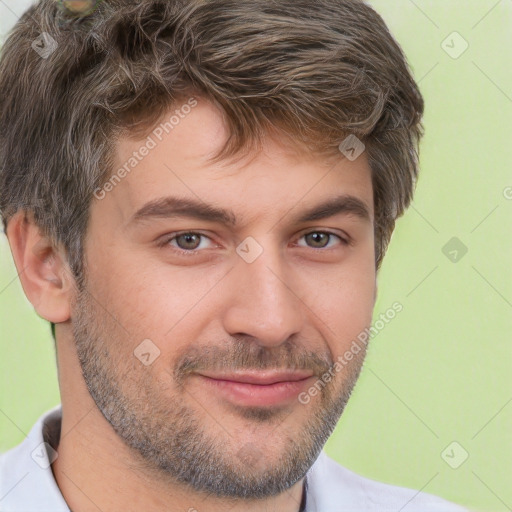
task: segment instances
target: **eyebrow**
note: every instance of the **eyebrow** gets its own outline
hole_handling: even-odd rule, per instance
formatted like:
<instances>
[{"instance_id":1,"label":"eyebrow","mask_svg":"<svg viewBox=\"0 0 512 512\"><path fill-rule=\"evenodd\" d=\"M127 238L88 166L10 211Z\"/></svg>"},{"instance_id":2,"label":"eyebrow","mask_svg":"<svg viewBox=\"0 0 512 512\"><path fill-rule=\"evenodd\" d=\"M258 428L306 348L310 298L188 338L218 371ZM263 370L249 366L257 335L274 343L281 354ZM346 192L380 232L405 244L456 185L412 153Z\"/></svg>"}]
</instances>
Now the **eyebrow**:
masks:
<instances>
[{"instance_id":1,"label":"eyebrow","mask_svg":"<svg viewBox=\"0 0 512 512\"><path fill-rule=\"evenodd\" d=\"M161 198L148 202L143 206L132 216L130 223L159 218L187 217L205 221L221 223L233 227L237 225L236 216L232 210L220 208L197 199L174 197L170 196ZM357 197L350 195L340 195L312 207L301 213L299 217L293 220L297 223L302 223L320 220L341 214L357 216L360 220L370 222L371 218L370 212L366 204Z\"/></svg>"}]
</instances>

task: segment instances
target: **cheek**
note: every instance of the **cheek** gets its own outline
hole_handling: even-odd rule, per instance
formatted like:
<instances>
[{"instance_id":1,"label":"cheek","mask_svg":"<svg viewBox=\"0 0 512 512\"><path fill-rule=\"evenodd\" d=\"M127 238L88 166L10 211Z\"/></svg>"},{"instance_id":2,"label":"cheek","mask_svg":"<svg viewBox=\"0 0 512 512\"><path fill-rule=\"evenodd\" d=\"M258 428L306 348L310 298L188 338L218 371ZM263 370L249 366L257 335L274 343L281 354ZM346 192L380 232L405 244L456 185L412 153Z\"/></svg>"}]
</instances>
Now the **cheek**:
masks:
<instances>
[{"instance_id":1,"label":"cheek","mask_svg":"<svg viewBox=\"0 0 512 512\"><path fill-rule=\"evenodd\" d=\"M335 274L331 273L324 281L320 280L321 287L315 285L315 292L311 289L310 297L305 302L315 314L310 317L324 337L334 358L345 352L358 337L371 325L376 285L374 261L369 259L370 264L360 264L341 270ZM319 285L318 274L315 282Z\"/></svg>"},{"instance_id":2,"label":"cheek","mask_svg":"<svg viewBox=\"0 0 512 512\"><path fill-rule=\"evenodd\" d=\"M369 295L361 294L356 297L352 294L343 292L331 296L331 300L324 303L316 321L318 330L321 331L329 347L331 354L334 359L338 356L346 351L351 345L371 324L372 312L372 302ZM318 312L318 307L313 311Z\"/></svg>"},{"instance_id":3,"label":"cheek","mask_svg":"<svg viewBox=\"0 0 512 512\"><path fill-rule=\"evenodd\" d=\"M119 250L120 244L103 245L103 251L96 251L90 259L88 272L89 288L94 297L115 321L112 325L121 338L127 339L127 350L133 351L144 339L152 340L161 352L168 363L177 351L194 342L231 304L223 302L227 296L233 297L232 290L227 293L225 287L230 283L229 267L218 264L198 266L172 266L153 261L141 251ZM353 339L371 323L375 289L375 269L372 240L368 239L363 247L337 266L329 264L302 265L290 263L288 278L292 289L305 302L304 313L308 319L307 323L321 333L333 354L343 352Z\"/></svg>"},{"instance_id":4,"label":"cheek","mask_svg":"<svg viewBox=\"0 0 512 512\"><path fill-rule=\"evenodd\" d=\"M111 317L115 318L114 328L119 335L126 339L126 352L132 352L145 340L150 340L159 350L159 363L171 364L175 354L198 338L203 327L211 318L204 314L206 307L210 307L215 295L211 293L226 271L225 269L182 267L150 263L146 260L138 261L134 258L119 258L115 265L107 264L100 267L96 266L96 272L91 272L90 287L91 293L100 300Z\"/></svg>"}]
</instances>

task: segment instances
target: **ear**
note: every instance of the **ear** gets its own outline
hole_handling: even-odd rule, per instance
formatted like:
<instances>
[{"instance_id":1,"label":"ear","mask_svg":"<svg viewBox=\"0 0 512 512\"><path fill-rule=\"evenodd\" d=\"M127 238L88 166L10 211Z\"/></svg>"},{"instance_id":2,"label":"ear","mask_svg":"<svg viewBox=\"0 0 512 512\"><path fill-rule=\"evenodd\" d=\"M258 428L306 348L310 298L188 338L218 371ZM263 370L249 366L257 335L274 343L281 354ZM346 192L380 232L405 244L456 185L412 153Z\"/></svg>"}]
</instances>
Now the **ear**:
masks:
<instances>
[{"instance_id":1,"label":"ear","mask_svg":"<svg viewBox=\"0 0 512 512\"><path fill-rule=\"evenodd\" d=\"M71 273L63 250L59 250L41 231L34 221L32 215L27 212L17 212L9 221L7 227L7 236L18 274L25 294L39 315L50 322L59 323L69 320L71 311L70 303L75 287L74 280Z\"/></svg>"}]
</instances>

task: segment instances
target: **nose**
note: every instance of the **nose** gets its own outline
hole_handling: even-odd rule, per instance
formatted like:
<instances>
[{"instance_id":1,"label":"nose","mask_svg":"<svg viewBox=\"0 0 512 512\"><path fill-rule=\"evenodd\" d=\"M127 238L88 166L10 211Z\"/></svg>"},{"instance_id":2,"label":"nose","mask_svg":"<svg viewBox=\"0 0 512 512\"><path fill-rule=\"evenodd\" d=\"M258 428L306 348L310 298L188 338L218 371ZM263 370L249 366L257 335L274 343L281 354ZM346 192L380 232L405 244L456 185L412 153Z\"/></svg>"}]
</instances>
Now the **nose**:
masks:
<instances>
[{"instance_id":1,"label":"nose","mask_svg":"<svg viewBox=\"0 0 512 512\"><path fill-rule=\"evenodd\" d=\"M283 343L293 335L301 331L304 319L303 309L304 305L300 297L300 290L294 288L294 283L290 281L290 273L285 273L286 267L280 260L279 251L271 251L267 249L254 261L250 264L240 258L230 275L228 299L228 303L224 317L224 329L233 336L242 335L250 336L256 339L260 345L270 347L277 346Z\"/></svg>"}]
</instances>

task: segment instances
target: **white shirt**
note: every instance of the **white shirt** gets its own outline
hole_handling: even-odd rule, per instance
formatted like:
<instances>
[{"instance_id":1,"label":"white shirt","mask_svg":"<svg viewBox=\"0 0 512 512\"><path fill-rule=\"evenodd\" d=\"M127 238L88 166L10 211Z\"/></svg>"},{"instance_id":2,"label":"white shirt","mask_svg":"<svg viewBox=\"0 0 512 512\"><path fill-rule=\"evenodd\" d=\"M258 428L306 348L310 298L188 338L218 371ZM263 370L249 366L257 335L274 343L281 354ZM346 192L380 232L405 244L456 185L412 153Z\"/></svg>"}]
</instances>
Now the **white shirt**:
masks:
<instances>
[{"instance_id":1,"label":"white shirt","mask_svg":"<svg viewBox=\"0 0 512 512\"><path fill-rule=\"evenodd\" d=\"M341 466L331 459L322 451L320 455L306 475L306 512L467 512L465 509L432 495L413 490L381 483L362 477ZM61 406L57 406L40 417L23 442L0 456L0 512L70 512L54 478L50 465L54 459L55 453L52 447L56 445L60 436L61 414Z\"/></svg>"}]
</instances>

